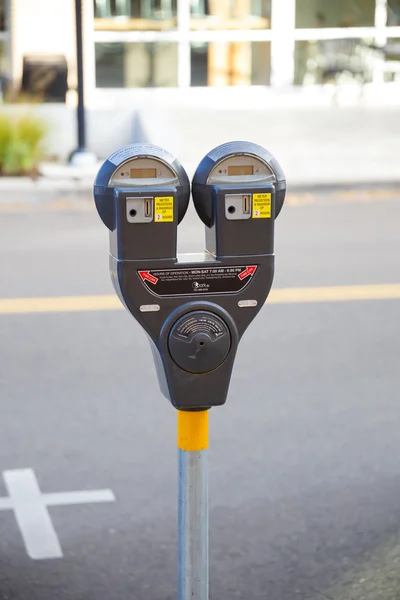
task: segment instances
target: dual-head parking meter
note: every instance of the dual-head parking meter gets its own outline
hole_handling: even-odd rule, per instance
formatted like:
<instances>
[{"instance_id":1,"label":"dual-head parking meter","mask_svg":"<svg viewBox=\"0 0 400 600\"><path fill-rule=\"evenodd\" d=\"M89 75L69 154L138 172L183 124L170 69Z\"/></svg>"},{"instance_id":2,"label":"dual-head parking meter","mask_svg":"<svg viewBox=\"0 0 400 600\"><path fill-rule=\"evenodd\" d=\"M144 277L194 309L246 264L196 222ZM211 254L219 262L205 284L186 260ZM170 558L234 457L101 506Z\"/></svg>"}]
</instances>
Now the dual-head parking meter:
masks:
<instances>
[{"instance_id":1,"label":"dual-head parking meter","mask_svg":"<svg viewBox=\"0 0 400 600\"><path fill-rule=\"evenodd\" d=\"M178 410L197 410L223 404L226 399L233 364L239 340L264 303L272 284L274 269L274 219L281 209L285 194L285 180L282 170L274 157L260 146L245 142L232 142L214 149L202 160L193 178L192 191L195 208L206 229L206 251L202 254L177 256L177 227L185 215L189 203L190 187L186 173L178 161L166 151L151 145L133 145L122 149L111 155L101 168L96 179L94 192L97 209L103 221L110 231L110 270L114 286L121 300L150 337L161 390Z\"/></svg>"},{"instance_id":2,"label":"dual-head parking meter","mask_svg":"<svg viewBox=\"0 0 400 600\"><path fill-rule=\"evenodd\" d=\"M179 599L203 600L208 599L207 535L207 492L205 452L207 445L207 409L225 403L239 340L266 300L272 284L274 271L274 220L282 208L286 187L283 171L274 156L258 145L246 142L230 142L214 148L200 163L191 182L194 207L205 226L205 253L177 255L177 227L185 216L190 196L190 184L185 170L171 154L157 146L136 144L118 150L105 161L96 178L94 189L96 206L101 218L110 231L110 272L116 292L127 309L143 327L150 338L161 390L178 411L178 445L180 449L179 530Z\"/></svg>"}]
</instances>

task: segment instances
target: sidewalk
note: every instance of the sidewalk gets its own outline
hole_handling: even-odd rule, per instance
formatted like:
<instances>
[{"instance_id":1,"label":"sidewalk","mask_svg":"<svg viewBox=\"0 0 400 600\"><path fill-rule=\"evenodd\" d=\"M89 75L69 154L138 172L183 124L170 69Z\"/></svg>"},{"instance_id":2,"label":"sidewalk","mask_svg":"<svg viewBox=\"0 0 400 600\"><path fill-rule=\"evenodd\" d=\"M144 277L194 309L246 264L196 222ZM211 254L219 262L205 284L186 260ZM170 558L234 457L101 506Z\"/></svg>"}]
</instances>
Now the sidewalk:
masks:
<instances>
[{"instance_id":1,"label":"sidewalk","mask_svg":"<svg viewBox=\"0 0 400 600\"><path fill-rule=\"evenodd\" d=\"M331 188L400 186L400 169L398 161L400 154L400 108L350 107L249 108L205 107L157 110L143 109L138 113L141 135L149 142L164 147L177 156L191 177L200 159L213 147L230 140L249 140L266 147L276 155L285 172L289 191L306 191L316 187ZM80 169L66 165L45 163L41 166L42 177L35 181L25 178L0 178L0 202L33 201L87 198L91 197L94 178L102 161L90 168ZM115 150L112 139L108 151Z\"/></svg>"},{"instance_id":2,"label":"sidewalk","mask_svg":"<svg viewBox=\"0 0 400 600\"><path fill-rule=\"evenodd\" d=\"M400 171L398 160L400 153L400 104L398 108L328 107L310 108L304 107L275 109L261 108L234 110L213 110L209 107L194 111L183 110L159 112L141 111L141 123L147 138L156 144L164 146L181 158L187 170L194 170L202 157L212 148L224 142L237 139L252 141L265 147L277 157L286 175L288 189L322 185L328 187L339 185L364 185L400 182Z\"/></svg>"}]
</instances>

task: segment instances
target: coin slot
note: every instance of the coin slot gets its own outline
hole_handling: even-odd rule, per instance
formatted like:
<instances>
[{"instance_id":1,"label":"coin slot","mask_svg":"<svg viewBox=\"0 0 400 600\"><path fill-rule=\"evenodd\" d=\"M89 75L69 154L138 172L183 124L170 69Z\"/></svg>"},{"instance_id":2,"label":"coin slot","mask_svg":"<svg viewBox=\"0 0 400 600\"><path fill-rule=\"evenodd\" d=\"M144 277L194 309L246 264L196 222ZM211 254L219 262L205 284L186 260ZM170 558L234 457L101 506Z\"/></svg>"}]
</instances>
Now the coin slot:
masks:
<instances>
[{"instance_id":1,"label":"coin slot","mask_svg":"<svg viewBox=\"0 0 400 600\"><path fill-rule=\"evenodd\" d=\"M144 216L147 217L151 217L152 215L152 203L151 199L146 198L145 201Z\"/></svg>"},{"instance_id":2,"label":"coin slot","mask_svg":"<svg viewBox=\"0 0 400 600\"><path fill-rule=\"evenodd\" d=\"M243 214L250 214L250 197L246 195L244 197L243 195L242 206Z\"/></svg>"}]
</instances>

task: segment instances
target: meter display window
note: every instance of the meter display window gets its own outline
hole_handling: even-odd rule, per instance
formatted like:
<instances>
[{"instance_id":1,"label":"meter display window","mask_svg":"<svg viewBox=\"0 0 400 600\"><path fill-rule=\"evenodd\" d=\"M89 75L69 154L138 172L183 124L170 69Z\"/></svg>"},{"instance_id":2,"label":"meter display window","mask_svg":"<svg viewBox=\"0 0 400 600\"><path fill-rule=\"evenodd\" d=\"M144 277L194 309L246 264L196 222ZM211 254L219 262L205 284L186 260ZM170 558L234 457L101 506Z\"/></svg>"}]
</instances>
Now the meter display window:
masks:
<instances>
[{"instance_id":1,"label":"meter display window","mask_svg":"<svg viewBox=\"0 0 400 600\"><path fill-rule=\"evenodd\" d=\"M157 176L157 169L155 168L131 168L130 171L130 177L131 179L152 178L156 178Z\"/></svg>"},{"instance_id":2,"label":"meter display window","mask_svg":"<svg viewBox=\"0 0 400 600\"><path fill-rule=\"evenodd\" d=\"M240 176L253 175L254 173L254 169L253 165L230 165L232 166L228 166L228 176Z\"/></svg>"}]
</instances>

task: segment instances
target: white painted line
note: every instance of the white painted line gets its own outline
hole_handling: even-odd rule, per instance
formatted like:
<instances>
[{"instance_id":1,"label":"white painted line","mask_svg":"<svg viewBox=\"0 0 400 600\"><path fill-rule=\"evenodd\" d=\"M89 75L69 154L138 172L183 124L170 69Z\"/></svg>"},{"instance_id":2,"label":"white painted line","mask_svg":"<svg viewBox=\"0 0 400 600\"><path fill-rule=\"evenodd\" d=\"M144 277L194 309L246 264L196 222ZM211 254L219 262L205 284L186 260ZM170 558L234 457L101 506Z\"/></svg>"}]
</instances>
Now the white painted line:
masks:
<instances>
[{"instance_id":1,"label":"white painted line","mask_svg":"<svg viewBox=\"0 0 400 600\"><path fill-rule=\"evenodd\" d=\"M31 558L37 560L61 558L63 554L59 540L52 523L47 506L57 506L83 504L115 501L115 497L112 491L107 489L102 490L79 491L42 494L39 487L34 471L30 469L22 469L18 470L11 470L3 472L3 477L10 497L0 497L0 510L13 510L28 554Z\"/></svg>"},{"instance_id":2,"label":"white painted line","mask_svg":"<svg viewBox=\"0 0 400 600\"><path fill-rule=\"evenodd\" d=\"M5 510L12 509L13 507L11 500L12 499L6 498L0 498L0 510Z\"/></svg>"},{"instance_id":3,"label":"white painted line","mask_svg":"<svg viewBox=\"0 0 400 600\"><path fill-rule=\"evenodd\" d=\"M43 501L46 506L71 505L82 504L108 502L111 502L117 500L111 490L96 490L98 491L67 492L44 494L42 495Z\"/></svg>"},{"instance_id":4,"label":"white painted line","mask_svg":"<svg viewBox=\"0 0 400 600\"><path fill-rule=\"evenodd\" d=\"M29 556L33 559L37 560L55 558L59 558L63 556L62 550L47 509L42 501L40 489L34 473L31 469L8 471L3 473L4 480L13 503L13 507L16 519Z\"/></svg>"}]
</instances>

